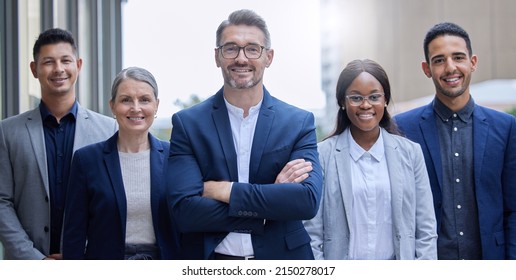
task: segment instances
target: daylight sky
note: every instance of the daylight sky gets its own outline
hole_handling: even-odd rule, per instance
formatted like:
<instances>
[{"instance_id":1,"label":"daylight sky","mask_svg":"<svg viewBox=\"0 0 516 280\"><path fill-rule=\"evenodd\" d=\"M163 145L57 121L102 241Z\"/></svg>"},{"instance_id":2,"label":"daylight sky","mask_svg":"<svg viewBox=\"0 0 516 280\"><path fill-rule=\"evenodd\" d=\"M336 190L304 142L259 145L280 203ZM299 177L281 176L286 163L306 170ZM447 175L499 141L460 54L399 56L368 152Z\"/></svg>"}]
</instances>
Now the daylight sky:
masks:
<instances>
[{"instance_id":1,"label":"daylight sky","mask_svg":"<svg viewBox=\"0 0 516 280\"><path fill-rule=\"evenodd\" d=\"M221 71L216 66L214 58L215 32L219 24L234 10L245 8L254 10L266 20L271 34L272 44L275 54L273 62L265 72L264 83L271 94L289 103L308 110L321 109L325 103L320 84L320 69L319 0L221 0L217 1L195 0L182 1L156 0L128 0L122 6L123 40L123 67L136 66L145 68L154 74L158 83L160 103L158 118L168 117L179 109L173 104L176 99L187 101L192 94L205 98L215 93L223 84Z\"/></svg>"}]
</instances>

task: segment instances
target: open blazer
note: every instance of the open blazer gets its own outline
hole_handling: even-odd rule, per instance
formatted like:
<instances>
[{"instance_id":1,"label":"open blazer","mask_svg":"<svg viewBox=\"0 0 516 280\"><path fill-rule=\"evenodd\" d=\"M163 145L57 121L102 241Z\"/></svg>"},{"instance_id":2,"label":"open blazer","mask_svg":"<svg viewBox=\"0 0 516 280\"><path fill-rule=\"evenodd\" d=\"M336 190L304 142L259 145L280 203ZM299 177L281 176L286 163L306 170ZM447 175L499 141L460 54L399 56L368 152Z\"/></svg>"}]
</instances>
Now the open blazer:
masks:
<instances>
[{"instance_id":1,"label":"open blazer","mask_svg":"<svg viewBox=\"0 0 516 280\"><path fill-rule=\"evenodd\" d=\"M476 105L473 111L473 161L476 200L478 207L478 212L483 259L516 259L516 119L511 115ZM425 159L432 189L438 229L440 228L440 223L442 198L441 194L442 166L439 139L437 132L436 121L432 103L427 105L396 116L396 121L401 131L411 140L420 143Z\"/></svg>"},{"instance_id":2,"label":"open blazer","mask_svg":"<svg viewBox=\"0 0 516 280\"><path fill-rule=\"evenodd\" d=\"M422 152L419 145L404 138L389 133L382 128L381 132L384 140L385 152L391 187L393 230L393 241L396 259L437 259L437 245L436 222L433 210L431 191ZM353 200L350 163L352 159L349 152L350 144L345 132L327 139L319 144L320 161L324 172L323 197L319 211L316 217L309 221L305 221L305 225L312 239L312 247L316 259L348 259L350 234L348 221L351 221Z\"/></svg>"},{"instance_id":3,"label":"open blazer","mask_svg":"<svg viewBox=\"0 0 516 280\"><path fill-rule=\"evenodd\" d=\"M50 222L49 183L44 131L39 107L19 115L0 121L0 240L3 244L5 251L4 259L42 259L49 254L50 246ZM106 140L118 129L116 123L113 119L86 109L78 105L73 151L90 144Z\"/></svg>"},{"instance_id":4,"label":"open blazer","mask_svg":"<svg viewBox=\"0 0 516 280\"><path fill-rule=\"evenodd\" d=\"M63 239L63 259L124 259L127 209L125 193L121 171L117 145L118 131L107 141L88 146L79 150L75 153L71 169L71 177L66 204ZM160 251L161 259L174 259L179 257L178 246L178 236L167 209L164 174L169 148L169 143L157 139L149 133L150 146L151 192L151 204L152 216L157 245Z\"/></svg>"},{"instance_id":5,"label":"open blazer","mask_svg":"<svg viewBox=\"0 0 516 280\"><path fill-rule=\"evenodd\" d=\"M172 117L173 129L171 139L168 180L170 194L169 201L171 210L183 234L181 246L188 252L187 258L212 259L215 247L231 232L250 233L256 259L314 259L310 246L310 238L302 224L302 220L312 218L318 210L322 184L322 176L318 158L315 128L313 114L285 103L271 96L264 87L264 95L256 126L250 157L249 176L249 183L238 183L237 160L229 118L223 96L223 89L202 103L177 113ZM312 162L313 169L306 180L300 183L274 184L276 177L288 161L300 158ZM202 197L204 181L210 180L234 182L229 204Z\"/></svg>"}]
</instances>

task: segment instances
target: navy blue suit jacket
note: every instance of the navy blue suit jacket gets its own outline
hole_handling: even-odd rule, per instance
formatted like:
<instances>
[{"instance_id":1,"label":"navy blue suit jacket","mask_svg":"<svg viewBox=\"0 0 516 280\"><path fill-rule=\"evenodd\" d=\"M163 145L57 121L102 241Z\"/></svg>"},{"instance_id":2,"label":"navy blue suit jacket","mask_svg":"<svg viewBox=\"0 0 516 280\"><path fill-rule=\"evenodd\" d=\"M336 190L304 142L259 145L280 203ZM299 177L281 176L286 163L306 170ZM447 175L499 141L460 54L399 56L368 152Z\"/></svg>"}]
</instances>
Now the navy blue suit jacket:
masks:
<instances>
[{"instance_id":1,"label":"navy blue suit jacket","mask_svg":"<svg viewBox=\"0 0 516 280\"><path fill-rule=\"evenodd\" d=\"M317 146L313 114L285 103L271 96L264 87L264 96L256 126L250 158L249 183L238 183L237 156L234 146L229 118L223 96L223 89L207 100L197 105L174 114L172 118L173 127L167 178L169 193L169 207L182 233L181 245L184 250L185 258L200 259L212 259L215 248L226 236L229 232L250 233L255 257L259 259L314 259L310 246L310 238L302 224L302 220L310 219L315 216L319 206L322 184L322 173L318 159ZM274 184L276 177L288 161L300 158L313 162L313 170L308 178L301 183ZM229 204L202 197L203 189L203 181L234 181Z\"/></svg>"},{"instance_id":2,"label":"navy blue suit jacket","mask_svg":"<svg viewBox=\"0 0 516 280\"><path fill-rule=\"evenodd\" d=\"M480 106L475 105L473 113L473 143L474 173L476 200L478 205L478 211L483 259L516 259L516 121L513 116ZM441 195L442 167L439 139L437 132L436 121L432 103L425 106L397 115L395 119L401 131L410 139L420 144L423 151L432 189L438 228L440 228L442 196Z\"/></svg>"},{"instance_id":3,"label":"navy blue suit jacket","mask_svg":"<svg viewBox=\"0 0 516 280\"><path fill-rule=\"evenodd\" d=\"M90 145L76 151L73 158L71 170L70 183L68 189L65 213L63 240L63 259L124 259L127 210L126 200L117 147L118 132L106 141ZM164 173L169 151L169 143L160 141L149 134L150 145L151 191L151 206L152 216L157 245L162 259L179 259L178 238L178 231L169 214L166 199Z\"/></svg>"}]
</instances>

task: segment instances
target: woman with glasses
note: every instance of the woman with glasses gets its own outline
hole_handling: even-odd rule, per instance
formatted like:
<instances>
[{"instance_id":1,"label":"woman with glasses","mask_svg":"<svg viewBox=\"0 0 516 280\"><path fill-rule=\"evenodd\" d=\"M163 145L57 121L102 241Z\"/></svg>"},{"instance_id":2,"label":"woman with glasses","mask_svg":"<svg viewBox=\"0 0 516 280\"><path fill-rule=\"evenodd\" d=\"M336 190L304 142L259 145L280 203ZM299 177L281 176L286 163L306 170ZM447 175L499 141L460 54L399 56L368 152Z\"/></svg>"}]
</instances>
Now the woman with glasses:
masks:
<instances>
[{"instance_id":1,"label":"woman with glasses","mask_svg":"<svg viewBox=\"0 0 516 280\"><path fill-rule=\"evenodd\" d=\"M320 160L324 173L323 193L318 214L311 220L305 222L305 226L312 239L311 245L316 259L361 259L378 260L401 259L436 259L436 224L431 191L422 151L419 145L398 135L398 131L387 109L391 99L391 90L387 75L382 67L373 61L367 59L351 61L341 73L337 84L336 97L339 108L335 131L318 146Z\"/></svg>"}]
</instances>

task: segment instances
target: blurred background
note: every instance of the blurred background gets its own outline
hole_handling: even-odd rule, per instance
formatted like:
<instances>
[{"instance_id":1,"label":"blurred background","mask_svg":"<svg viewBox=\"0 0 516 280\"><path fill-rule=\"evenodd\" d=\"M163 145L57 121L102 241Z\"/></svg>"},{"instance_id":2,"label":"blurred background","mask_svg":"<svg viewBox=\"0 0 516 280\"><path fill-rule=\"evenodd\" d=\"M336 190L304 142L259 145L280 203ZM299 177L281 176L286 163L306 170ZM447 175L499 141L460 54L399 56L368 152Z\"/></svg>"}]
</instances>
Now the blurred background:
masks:
<instances>
[{"instance_id":1,"label":"blurred background","mask_svg":"<svg viewBox=\"0 0 516 280\"><path fill-rule=\"evenodd\" d=\"M516 1L508 0L223 0L217 1L195 0L0 0L0 119L37 107L40 97L39 83L29 72L33 43L41 31L55 26L70 30L76 37L80 55L84 61L78 84L78 99L82 105L110 116L111 112L107 105L112 80L121 69L131 66L145 67L155 75L159 86L160 108L152 132L164 140L169 140L171 129L170 117L175 112L203 100L217 91L222 85L221 74L214 61L215 33L217 26L234 10L245 8L254 10L267 21L275 54L273 64L265 71L264 82L269 91L278 98L314 113L316 117L319 138L323 138L333 129L336 114L335 87L339 73L349 61L359 58L370 58L380 63L386 70L391 81L393 100L389 109L394 114L429 103L434 95L433 82L422 73L421 63L424 59L422 41L427 30L438 22L451 21L460 25L469 32L474 53L479 56L478 68L473 74L471 92L477 103L498 110L516 114L516 34L513 30L516 25Z\"/></svg>"}]
</instances>

